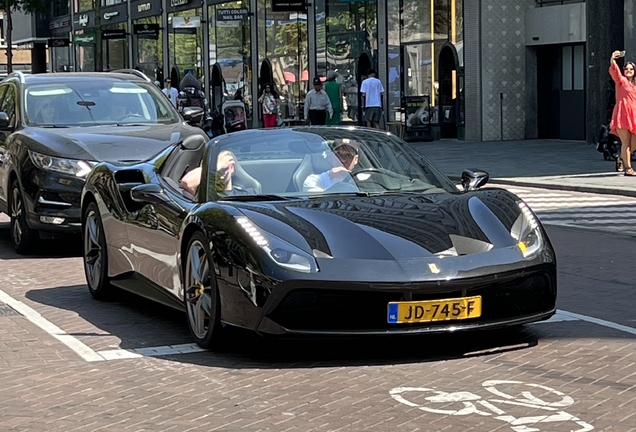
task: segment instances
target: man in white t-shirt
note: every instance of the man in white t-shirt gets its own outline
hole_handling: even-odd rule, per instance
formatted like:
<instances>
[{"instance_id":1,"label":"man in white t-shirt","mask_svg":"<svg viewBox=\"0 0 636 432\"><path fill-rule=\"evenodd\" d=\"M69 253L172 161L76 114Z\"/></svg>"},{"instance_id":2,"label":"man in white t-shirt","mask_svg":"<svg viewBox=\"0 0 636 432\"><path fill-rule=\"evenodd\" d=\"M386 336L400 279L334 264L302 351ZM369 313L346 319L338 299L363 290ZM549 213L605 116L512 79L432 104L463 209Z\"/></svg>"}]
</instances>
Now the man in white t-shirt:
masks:
<instances>
[{"instance_id":1,"label":"man in white t-shirt","mask_svg":"<svg viewBox=\"0 0 636 432\"><path fill-rule=\"evenodd\" d=\"M164 95L166 95L175 108L177 107L177 103L178 91L177 89L172 87L171 85L171 81L168 77L164 81L164 88L162 91Z\"/></svg>"},{"instance_id":2,"label":"man in white t-shirt","mask_svg":"<svg viewBox=\"0 0 636 432\"><path fill-rule=\"evenodd\" d=\"M360 90L365 110L365 115L368 127L380 129L379 123L382 115L382 100L384 89L381 81L376 76L376 71L373 69L369 69L367 78L362 82Z\"/></svg>"}]
</instances>

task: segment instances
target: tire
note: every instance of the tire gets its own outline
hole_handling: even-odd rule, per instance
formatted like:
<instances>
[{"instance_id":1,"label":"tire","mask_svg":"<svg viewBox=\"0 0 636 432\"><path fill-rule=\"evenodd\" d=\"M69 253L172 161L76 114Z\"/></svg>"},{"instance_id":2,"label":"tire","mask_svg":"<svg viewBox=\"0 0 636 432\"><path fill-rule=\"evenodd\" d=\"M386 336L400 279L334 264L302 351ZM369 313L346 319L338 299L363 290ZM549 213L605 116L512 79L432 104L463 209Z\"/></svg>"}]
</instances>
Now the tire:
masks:
<instances>
[{"instance_id":1,"label":"tire","mask_svg":"<svg viewBox=\"0 0 636 432\"><path fill-rule=\"evenodd\" d=\"M11 241L16 252L20 254L28 254L34 252L36 243L39 239L37 231L30 228L26 220L26 215L22 193L17 179L12 182L9 197L9 208Z\"/></svg>"},{"instance_id":2,"label":"tire","mask_svg":"<svg viewBox=\"0 0 636 432\"><path fill-rule=\"evenodd\" d=\"M183 291L188 325L190 332L198 345L205 349L219 349L222 345L222 332L220 298L216 282L216 278L212 268L212 260L206 236L201 232L195 232L189 241L183 271Z\"/></svg>"},{"instance_id":3,"label":"tire","mask_svg":"<svg viewBox=\"0 0 636 432\"><path fill-rule=\"evenodd\" d=\"M82 226L83 260L85 274L88 288L91 295L96 299L105 299L110 293L112 289L108 275L108 255L103 226L98 206L95 202L91 202L87 207L82 218Z\"/></svg>"}]
</instances>

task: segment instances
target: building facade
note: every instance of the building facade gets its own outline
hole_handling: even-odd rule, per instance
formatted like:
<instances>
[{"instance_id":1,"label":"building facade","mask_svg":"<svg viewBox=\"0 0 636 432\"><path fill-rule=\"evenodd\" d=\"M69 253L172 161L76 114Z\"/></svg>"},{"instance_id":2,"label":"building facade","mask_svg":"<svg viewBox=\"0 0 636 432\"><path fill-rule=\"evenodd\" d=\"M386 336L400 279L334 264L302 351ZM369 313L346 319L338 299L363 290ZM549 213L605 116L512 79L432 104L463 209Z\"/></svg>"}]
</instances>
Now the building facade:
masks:
<instances>
[{"instance_id":1,"label":"building facade","mask_svg":"<svg viewBox=\"0 0 636 432\"><path fill-rule=\"evenodd\" d=\"M47 38L33 37L30 43L46 45L49 71L140 69L161 85L168 76L176 86L186 73L191 73L205 86L211 109L217 108L227 96L243 98L251 114L251 127L261 126L258 109L252 109L263 82L271 82L284 101L281 114L285 118L302 118L302 104L312 79L336 71L344 93L343 121L363 122L361 101L357 91L369 68L375 68L385 86L384 115L387 125L403 124L409 138L458 138L472 141L547 138L592 141L611 109L612 89L607 69L609 54L616 49L627 49L627 60L636 60L636 41L633 28L635 0L318 0L129 0L51 0Z\"/></svg>"}]
</instances>

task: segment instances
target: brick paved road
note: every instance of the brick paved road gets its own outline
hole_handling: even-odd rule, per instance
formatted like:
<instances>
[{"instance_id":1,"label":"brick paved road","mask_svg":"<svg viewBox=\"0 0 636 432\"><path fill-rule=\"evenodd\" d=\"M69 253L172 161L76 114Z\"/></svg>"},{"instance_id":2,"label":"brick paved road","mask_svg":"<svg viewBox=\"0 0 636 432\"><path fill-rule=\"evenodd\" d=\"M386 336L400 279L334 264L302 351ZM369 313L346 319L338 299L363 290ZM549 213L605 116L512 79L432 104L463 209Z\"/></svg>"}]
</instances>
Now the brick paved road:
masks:
<instances>
[{"instance_id":1,"label":"brick paved road","mask_svg":"<svg viewBox=\"0 0 636 432\"><path fill-rule=\"evenodd\" d=\"M0 406L2 410L1 431L294 431L572 431L636 431L636 334L583 320L542 323L511 331L440 337L303 342L265 341L244 332L233 332L234 343L223 353L208 352L88 362L26 318L0 305ZM85 287L78 249L70 245L50 244L39 257L19 258L9 249L7 220L0 217L0 290L38 312L41 316L97 353L120 348L133 349L190 343L184 316L124 293L111 302L92 301ZM636 244L634 238L551 226L549 231L560 258L560 309L636 328L630 253ZM525 382L499 384L490 380Z\"/></svg>"}]
</instances>

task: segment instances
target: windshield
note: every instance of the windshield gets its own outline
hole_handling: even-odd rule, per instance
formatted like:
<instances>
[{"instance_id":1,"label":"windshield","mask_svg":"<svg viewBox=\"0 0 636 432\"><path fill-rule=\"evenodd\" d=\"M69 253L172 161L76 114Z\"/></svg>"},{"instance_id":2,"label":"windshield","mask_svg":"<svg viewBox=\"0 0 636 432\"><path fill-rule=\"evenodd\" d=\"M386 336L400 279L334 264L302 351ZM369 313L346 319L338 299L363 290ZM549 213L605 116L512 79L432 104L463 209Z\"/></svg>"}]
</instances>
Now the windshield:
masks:
<instances>
[{"instance_id":1,"label":"windshield","mask_svg":"<svg viewBox=\"0 0 636 432\"><path fill-rule=\"evenodd\" d=\"M144 82L130 82L92 77L90 80L69 81L61 83L34 84L27 86L25 94L25 115L26 123L31 126L89 126L113 124L121 125L142 123L147 124L165 124L179 121L178 113L173 109L169 102L153 84Z\"/></svg>"},{"instance_id":2,"label":"windshield","mask_svg":"<svg viewBox=\"0 0 636 432\"><path fill-rule=\"evenodd\" d=\"M288 129L252 132L219 139L210 153L208 177L208 200L249 198L253 196L262 199L276 199L305 198L338 194L353 194L376 195L401 193L458 192L457 187L425 158L419 155L412 156L400 139L387 133L353 128L297 128L293 130Z\"/></svg>"}]
</instances>

